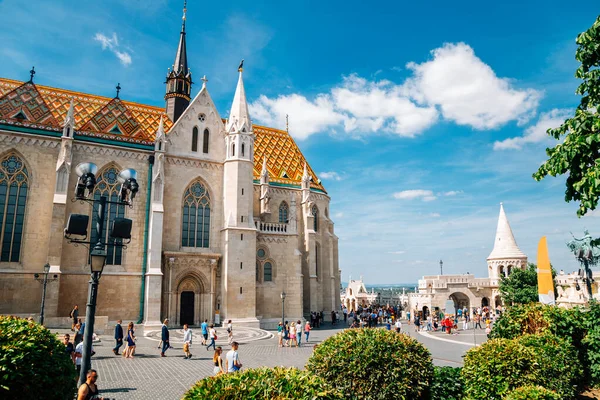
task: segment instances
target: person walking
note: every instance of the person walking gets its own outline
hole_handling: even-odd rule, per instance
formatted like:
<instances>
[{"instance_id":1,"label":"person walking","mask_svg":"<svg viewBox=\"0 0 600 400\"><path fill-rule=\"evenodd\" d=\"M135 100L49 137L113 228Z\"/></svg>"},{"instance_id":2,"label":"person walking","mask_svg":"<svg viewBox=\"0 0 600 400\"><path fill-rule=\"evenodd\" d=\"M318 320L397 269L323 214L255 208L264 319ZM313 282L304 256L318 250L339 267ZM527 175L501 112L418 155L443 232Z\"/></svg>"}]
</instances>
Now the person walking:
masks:
<instances>
[{"instance_id":1,"label":"person walking","mask_svg":"<svg viewBox=\"0 0 600 400\"><path fill-rule=\"evenodd\" d=\"M133 358L134 353L136 345L134 333L134 324L135 323L131 322L128 324L127 335L127 345L126 349L123 353L124 358Z\"/></svg>"},{"instance_id":2,"label":"person walking","mask_svg":"<svg viewBox=\"0 0 600 400\"><path fill-rule=\"evenodd\" d=\"M222 348L223 347L220 346L216 347L215 352L213 356L213 361L214 367L213 372L215 376L220 375L226 373L226 372L223 366L223 361L221 357L222 352Z\"/></svg>"},{"instance_id":3,"label":"person walking","mask_svg":"<svg viewBox=\"0 0 600 400\"><path fill-rule=\"evenodd\" d=\"M294 344L296 348L299 345L297 344L296 327L295 322L292 321L290 325L290 329L289 334L291 342L290 347L294 346Z\"/></svg>"},{"instance_id":4,"label":"person walking","mask_svg":"<svg viewBox=\"0 0 600 400\"><path fill-rule=\"evenodd\" d=\"M344 325L347 325L348 311L346 307L344 307L343 310L343 315Z\"/></svg>"},{"instance_id":5,"label":"person walking","mask_svg":"<svg viewBox=\"0 0 600 400\"><path fill-rule=\"evenodd\" d=\"M232 349L228 352L226 356L227 362L227 368L228 373L236 372L240 370L242 366L241 362L239 361L238 348L239 347L238 343L234 341L232 344Z\"/></svg>"},{"instance_id":6,"label":"person walking","mask_svg":"<svg viewBox=\"0 0 600 400\"><path fill-rule=\"evenodd\" d=\"M475 324L474 329L478 327L480 328L478 329L482 329L481 322L481 316L480 314L476 314L475 317Z\"/></svg>"},{"instance_id":7,"label":"person walking","mask_svg":"<svg viewBox=\"0 0 600 400\"><path fill-rule=\"evenodd\" d=\"M283 327L283 345L284 347L288 347L289 345L289 328L288 321L285 321L285 323Z\"/></svg>"},{"instance_id":8,"label":"person walking","mask_svg":"<svg viewBox=\"0 0 600 400\"><path fill-rule=\"evenodd\" d=\"M209 336L210 342L206 348L207 348L207 352L211 345L216 352L216 346L215 342L217 338L216 331L213 324L210 324L209 329Z\"/></svg>"},{"instance_id":9,"label":"person walking","mask_svg":"<svg viewBox=\"0 0 600 400\"><path fill-rule=\"evenodd\" d=\"M78 305L74 305L74 306L71 312L70 313L70 317L72 320L72 324L71 331L75 331L75 325L77 324L78 320L79 311L78 309Z\"/></svg>"},{"instance_id":10,"label":"person walking","mask_svg":"<svg viewBox=\"0 0 600 400\"><path fill-rule=\"evenodd\" d=\"M81 327L80 323L76 323L74 328L75 330L74 345L76 346L81 342L83 341L83 335L81 331Z\"/></svg>"},{"instance_id":11,"label":"person walking","mask_svg":"<svg viewBox=\"0 0 600 400\"><path fill-rule=\"evenodd\" d=\"M282 347L283 343L283 327L281 321L280 323L279 321L277 330L278 340L278 347Z\"/></svg>"},{"instance_id":12,"label":"person walking","mask_svg":"<svg viewBox=\"0 0 600 400\"><path fill-rule=\"evenodd\" d=\"M81 367L83 350L83 342L80 342L75 348L75 362L77 374L77 376L79 376L81 371ZM93 346L91 348L91 355L92 357L95 353Z\"/></svg>"},{"instance_id":13,"label":"person walking","mask_svg":"<svg viewBox=\"0 0 600 400\"><path fill-rule=\"evenodd\" d=\"M104 400L103 396L98 398L99 390L96 383L98 376L96 370L90 369L87 373L86 377L86 381L79 387L77 396L77 400Z\"/></svg>"},{"instance_id":14,"label":"person walking","mask_svg":"<svg viewBox=\"0 0 600 400\"><path fill-rule=\"evenodd\" d=\"M67 332L67 334L65 334L63 339L63 343L65 346L65 352L71 359L74 365L75 363L75 349L74 345L70 341L70 336Z\"/></svg>"},{"instance_id":15,"label":"person walking","mask_svg":"<svg viewBox=\"0 0 600 400\"><path fill-rule=\"evenodd\" d=\"M301 320L298 320L296 326L297 330L296 333L297 341L297 345L299 346L301 345L302 335L302 324Z\"/></svg>"},{"instance_id":16,"label":"person walking","mask_svg":"<svg viewBox=\"0 0 600 400\"><path fill-rule=\"evenodd\" d=\"M308 320L304 326L305 340L306 343L308 343L310 333L311 329L311 327L309 322Z\"/></svg>"},{"instance_id":17,"label":"person walking","mask_svg":"<svg viewBox=\"0 0 600 400\"><path fill-rule=\"evenodd\" d=\"M203 323L201 325L201 331L203 338L201 345L205 346L207 345L208 335L208 321L206 318Z\"/></svg>"},{"instance_id":18,"label":"person walking","mask_svg":"<svg viewBox=\"0 0 600 400\"><path fill-rule=\"evenodd\" d=\"M190 351L190 347L192 343L192 330L190 329L189 328L188 324L184 324L184 337L183 339L184 343L183 347L184 355L184 359L191 359L192 355Z\"/></svg>"},{"instance_id":19,"label":"person walking","mask_svg":"<svg viewBox=\"0 0 600 400\"><path fill-rule=\"evenodd\" d=\"M228 320L227 329L228 339L228 343L231 345L233 341L233 333L232 320Z\"/></svg>"},{"instance_id":20,"label":"person walking","mask_svg":"<svg viewBox=\"0 0 600 400\"><path fill-rule=\"evenodd\" d=\"M123 332L122 325L121 327L122 320L118 319L120 320L117 320L117 324L115 326L114 338L116 343L115 347L113 348L113 352L115 355L119 355L119 350L120 348L123 344L123 336L124 338Z\"/></svg>"},{"instance_id":21,"label":"person walking","mask_svg":"<svg viewBox=\"0 0 600 400\"><path fill-rule=\"evenodd\" d=\"M402 324L400 319L397 319L395 323L395 330L397 333L401 333L402 329Z\"/></svg>"},{"instance_id":22,"label":"person walking","mask_svg":"<svg viewBox=\"0 0 600 400\"><path fill-rule=\"evenodd\" d=\"M167 325L169 320L165 319L162 326L161 333L162 346L161 357L166 357L165 353L170 346L169 339L169 332L168 327Z\"/></svg>"}]
</instances>

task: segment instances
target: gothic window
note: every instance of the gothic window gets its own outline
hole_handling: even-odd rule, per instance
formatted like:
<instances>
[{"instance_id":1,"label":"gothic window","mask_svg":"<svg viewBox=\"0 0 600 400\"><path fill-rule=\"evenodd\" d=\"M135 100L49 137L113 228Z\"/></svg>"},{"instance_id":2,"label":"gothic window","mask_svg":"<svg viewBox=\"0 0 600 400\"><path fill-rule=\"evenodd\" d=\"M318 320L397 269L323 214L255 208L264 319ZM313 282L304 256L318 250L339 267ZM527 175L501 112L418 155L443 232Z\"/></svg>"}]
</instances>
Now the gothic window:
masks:
<instances>
[{"instance_id":1,"label":"gothic window","mask_svg":"<svg viewBox=\"0 0 600 400\"><path fill-rule=\"evenodd\" d=\"M289 209L288 204L284 201L283 200L279 207L279 223L288 223L289 219Z\"/></svg>"},{"instance_id":2,"label":"gothic window","mask_svg":"<svg viewBox=\"0 0 600 400\"><path fill-rule=\"evenodd\" d=\"M208 153L209 151L209 130L207 129L205 129L203 133L203 153Z\"/></svg>"},{"instance_id":3,"label":"gothic window","mask_svg":"<svg viewBox=\"0 0 600 400\"><path fill-rule=\"evenodd\" d=\"M264 282L271 282L273 277L272 272L273 274L273 268L271 262L265 262L263 266L263 278Z\"/></svg>"},{"instance_id":4,"label":"gothic window","mask_svg":"<svg viewBox=\"0 0 600 400\"><path fill-rule=\"evenodd\" d=\"M68 177L67 170L64 164L58 169L56 177L56 182L55 193L60 194L65 194L67 191L68 181Z\"/></svg>"},{"instance_id":5,"label":"gothic window","mask_svg":"<svg viewBox=\"0 0 600 400\"><path fill-rule=\"evenodd\" d=\"M198 116L199 121L201 122L205 122L206 116L206 115L202 113L201 112Z\"/></svg>"},{"instance_id":6,"label":"gothic window","mask_svg":"<svg viewBox=\"0 0 600 400\"><path fill-rule=\"evenodd\" d=\"M318 278L319 275L320 261L320 247L319 243L316 243L315 246L315 274Z\"/></svg>"},{"instance_id":7,"label":"gothic window","mask_svg":"<svg viewBox=\"0 0 600 400\"><path fill-rule=\"evenodd\" d=\"M162 200L162 187L163 187L161 178L159 176L154 182L154 188L153 186L154 196L154 201L157 202L161 202Z\"/></svg>"},{"instance_id":8,"label":"gothic window","mask_svg":"<svg viewBox=\"0 0 600 400\"><path fill-rule=\"evenodd\" d=\"M233 143L232 146L232 157L236 156L235 155L235 143Z\"/></svg>"},{"instance_id":9,"label":"gothic window","mask_svg":"<svg viewBox=\"0 0 600 400\"><path fill-rule=\"evenodd\" d=\"M241 148L241 156L243 157L245 154L245 145L246 144L242 143Z\"/></svg>"},{"instance_id":10,"label":"gothic window","mask_svg":"<svg viewBox=\"0 0 600 400\"><path fill-rule=\"evenodd\" d=\"M260 263L257 259L256 264L256 282L260 282Z\"/></svg>"},{"instance_id":11,"label":"gothic window","mask_svg":"<svg viewBox=\"0 0 600 400\"><path fill-rule=\"evenodd\" d=\"M210 197L207 189L201 181L196 181L188 187L184 194L183 205L182 228L182 247L209 248L210 228Z\"/></svg>"},{"instance_id":12,"label":"gothic window","mask_svg":"<svg viewBox=\"0 0 600 400\"><path fill-rule=\"evenodd\" d=\"M318 222L319 217L319 213L318 209L316 205L313 205L312 209L311 213L312 212L314 224L313 228L316 233L318 230L319 220Z\"/></svg>"},{"instance_id":13,"label":"gothic window","mask_svg":"<svg viewBox=\"0 0 600 400\"><path fill-rule=\"evenodd\" d=\"M191 150L194 152L197 152L198 148L198 128L196 127L193 128L192 137L192 146Z\"/></svg>"},{"instance_id":14,"label":"gothic window","mask_svg":"<svg viewBox=\"0 0 600 400\"><path fill-rule=\"evenodd\" d=\"M118 246L112 246L109 244L120 244L123 239L114 239L109 237L110 230L115 218L125 218L125 206L114 204L106 204L104 223L102 229L102 238L98 238L97 223L99 205L95 202L93 213L91 231L91 242L95 243L99 240L108 244L107 249L107 256L106 265L122 265L123 248ZM94 200L99 201L101 196L106 197L108 201L115 202L119 202L119 194L120 184L117 179L119 171L116 167L112 166L105 169L98 175L98 179L94 191Z\"/></svg>"},{"instance_id":15,"label":"gothic window","mask_svg":"<svg viewBox=\"0 0 600 400\"><path fill-rule=\"evenodd\" d=\"M264 260L266 258L267 254L266 250L263 248L259 248L257 251L257 258L261 260Z\"/></svg>"},{"instance_id":16,"label":"gothic window","mask_svg":"<svg viewBox=\"0 0 600 400\"><path fill-rule=\"evenodd\" d=\"M0 240L1 249L0 261L7 262L19 262L24 224L25 209L29 184L28 177L28 171L22 159L14 154L9 154L3 158L0 164Z\"/></svg>"}]
</instances>

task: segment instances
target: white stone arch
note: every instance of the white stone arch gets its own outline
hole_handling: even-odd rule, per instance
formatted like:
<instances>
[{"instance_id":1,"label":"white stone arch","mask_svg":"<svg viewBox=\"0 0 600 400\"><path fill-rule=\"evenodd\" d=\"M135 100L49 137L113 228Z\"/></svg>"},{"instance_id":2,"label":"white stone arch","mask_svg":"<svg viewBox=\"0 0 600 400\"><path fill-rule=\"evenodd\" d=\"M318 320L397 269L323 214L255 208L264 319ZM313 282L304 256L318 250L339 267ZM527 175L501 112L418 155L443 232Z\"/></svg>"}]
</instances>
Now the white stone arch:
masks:
<instances>
[{"instance_id":1,"label":"white stone arch","mask_svg":"<svg viewBox=\"0 0 600 400\"><path fill-rule=\"evenodd\" d=\"M181 325L181 295L183 292L190 291L194 293L194 320L193 325L199 325L205 319L212 320L212 315L207 314L207 306L210 307L210 285L204 274L196 270L190 268L183 271L176 275L174 282L175 291L171 293L172 301L175 306L174 314L168 317L172 324L179 326Z\"/></svg>"},{"instance_id":2,"label":"white stone arch","mask_svg":"<svg viewBox=\"0 0 600 400\"><path fill-rule=\"evenodd\" d=\"M448 297L449 300L452 295L459 293L463 296L467 297L469 301L469 313L474 308L478 307L480 305L480 301L478 299L472 292L472 291L466 288L454 288L451 293Z\"/></svg>"}]
</instances>

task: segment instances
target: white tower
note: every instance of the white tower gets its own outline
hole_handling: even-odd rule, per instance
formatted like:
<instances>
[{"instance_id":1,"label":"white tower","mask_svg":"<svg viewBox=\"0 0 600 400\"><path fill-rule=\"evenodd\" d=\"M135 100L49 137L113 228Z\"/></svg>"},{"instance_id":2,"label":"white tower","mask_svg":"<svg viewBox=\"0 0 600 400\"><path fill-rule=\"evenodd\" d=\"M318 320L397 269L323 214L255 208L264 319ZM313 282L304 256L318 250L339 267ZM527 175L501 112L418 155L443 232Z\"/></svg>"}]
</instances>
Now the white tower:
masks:
<instances>
[{"instance_id":1,"label":"white tower","mask_svg":"<svg viewBox=\"0 0 600 400\"><path fill-rule=\"evenodd\" d=\"M256 243L256 232L253 215L253 160L254 136L242 78L242 62L239 68L239 77L230 114L225 127L226 158L224 165L224 218L223 241L224 245L222 290L223 296L223 318L247 325L259 325L256 316L256 281L255 277Z\"/></svg>"},{"instance_id":2,"label":"white tower","mask_svg":"<svg viewBox=\"0 0 600 400\"><path fill-rule=\"evenodd\" d=\"M500 210L495 240L493 249L487 259L489 278L499 278L508 276L514 268L526 269L527 265L527 256L519 249L504 210L502 203L500 203Z\"/></svg>"}]
</instances>

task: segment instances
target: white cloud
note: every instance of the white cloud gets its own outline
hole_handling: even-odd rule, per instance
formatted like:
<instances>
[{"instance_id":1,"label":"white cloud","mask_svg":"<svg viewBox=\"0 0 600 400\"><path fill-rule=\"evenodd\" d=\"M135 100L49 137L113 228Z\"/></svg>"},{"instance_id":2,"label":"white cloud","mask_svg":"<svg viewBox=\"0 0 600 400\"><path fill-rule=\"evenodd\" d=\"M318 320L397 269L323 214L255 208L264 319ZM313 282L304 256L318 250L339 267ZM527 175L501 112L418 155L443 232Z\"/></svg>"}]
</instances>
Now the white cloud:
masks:
<instances>
[{"instance_id":1,"label":"white cloud","mask_svg":"<svg viewBox=\"0 0 600 400\"><path fill-rule=\"evenodd\" d=\"M393 196L394 198L404 200L422 199L424 201L432 201L437 198L431 190L415 189L417 190L407 190L399 192L394 193Z\"/></svg>"},{"instance_id":2,"label":"white cloud","mask_svg":"<svg viewBox=\"0 0 600 400\"><path fill-rule=\"evenodd\" d=\"M119 60L124 66L128 66L132 63L132 59L129 53L124 51L119 50L120 46L119 45L117 34L113 33L112 37L108 37L102 33L99 32L95 34L94 40L100 42L103 50L109 49Z\"/></svg>"},{"instance_id":3,"label":"white cloud","mask_svg":"<svg viewBox=\"0 0 600 400\"><path fill-rule=\"evenodd\" d=\"M403 254L407 252L404 251L390 251L392 252L388 252L388 254Z\"/></svg>"},{"instance_id":4,"label":"white cloud","mask_svg":"<svg viewBox=\"0 0 600 400\"><path fill-rule=\"evenodd\" d=\"M269 125L284 126L286 113L290 116L290 134L299 139L304 139L314 133L325 131L344 132L356 135L376 133L391 133L406 137L413 137L423 132L437 122L440 113L446 119L461 125L467 125L477 129L493 129L513 120L524 123L535 113L541 93L532 89L518 89L506 78L498 78L492 68L476 56L472 48L463 43L445 45L432 51L432 59L422 63L408 63L407 68L413 73L405 82L397 83L387 80L368 80L355 74L343 77L342 82L311 99L299 94L282 95L272 99L263 95L249 106L251 113L256 120Z\"/></svg>"},{"instance_id":5,"label":"white cloud","mask_svg":"<svg viewBox=\"0 0 600 400\"><path fill-rule=\"evenodd\" d=\"M334 214L334 217L337 218L343 218L344 215L343 212L338 212Z\"/></svg>"},{"instance_id":6,"label":"white cloud","mask_svg":"<svg viewBox=\"0 0 600 400\"><path fill-rule=\"evenodd\" d=\"M413 71L413 76L404 83L405 93L420 103L439 106L444 118L455 122L460 125L467 125L477 129L493 129L515 119L525 123L535 112L542 93L532 89L519 90L513 87L508 79L497 77L493 69L476 56L473 49L465 43L447 44L430 52L434 59L420 64L408 63L406 67Z\"/></svg>"},{"instance_id":7,"label":"white cloud","mask_svg":"<svg viewBox=\"0 0 600 400\"><path fill-rule=\"evenodd\" d=\"M435 218L439 218L441 215L438 213L430 213L429 216Z\"/></svg>"},{"instance_id":8,"label":"white cloud","mask_svg":"<svg viewBox=\"0 0 600 400\"><path fill-rule=\"evenodd\" d=\"M322 172L319 174L318 174L321 179L325 179L325 180L329 179L337 181L341 181L343 179L337 172L333 171L329 172Z\"/></svg>"},{"instance_id":9,"label":"white cloud","mask_svg":"<svg viewBox=\"0 0 600 400\"><path fill-rule=\"evenodd\" d=\"M554 109L549 112L542 113L539 118L536 124L529 126L525 131L523 136L506 139L502 141L496 141L494 144L494 150L520 149L525 145L529 143L535 143L547 140L549 137L546 133L549 128L555 128L561 125L565 120L571 116L573 111L568 109Z\"/></svg>"},{"instance_id":10,"label":"white cloud","mask_svg":"<svg viewBox=\"0 0 600 400\"><path fill-rule=\"evenodd\" d=\"M442 195L445 196L455 196L463 193L462 189L461 191L451 191L443 192Z\"/></svg>"}]
</instances>

